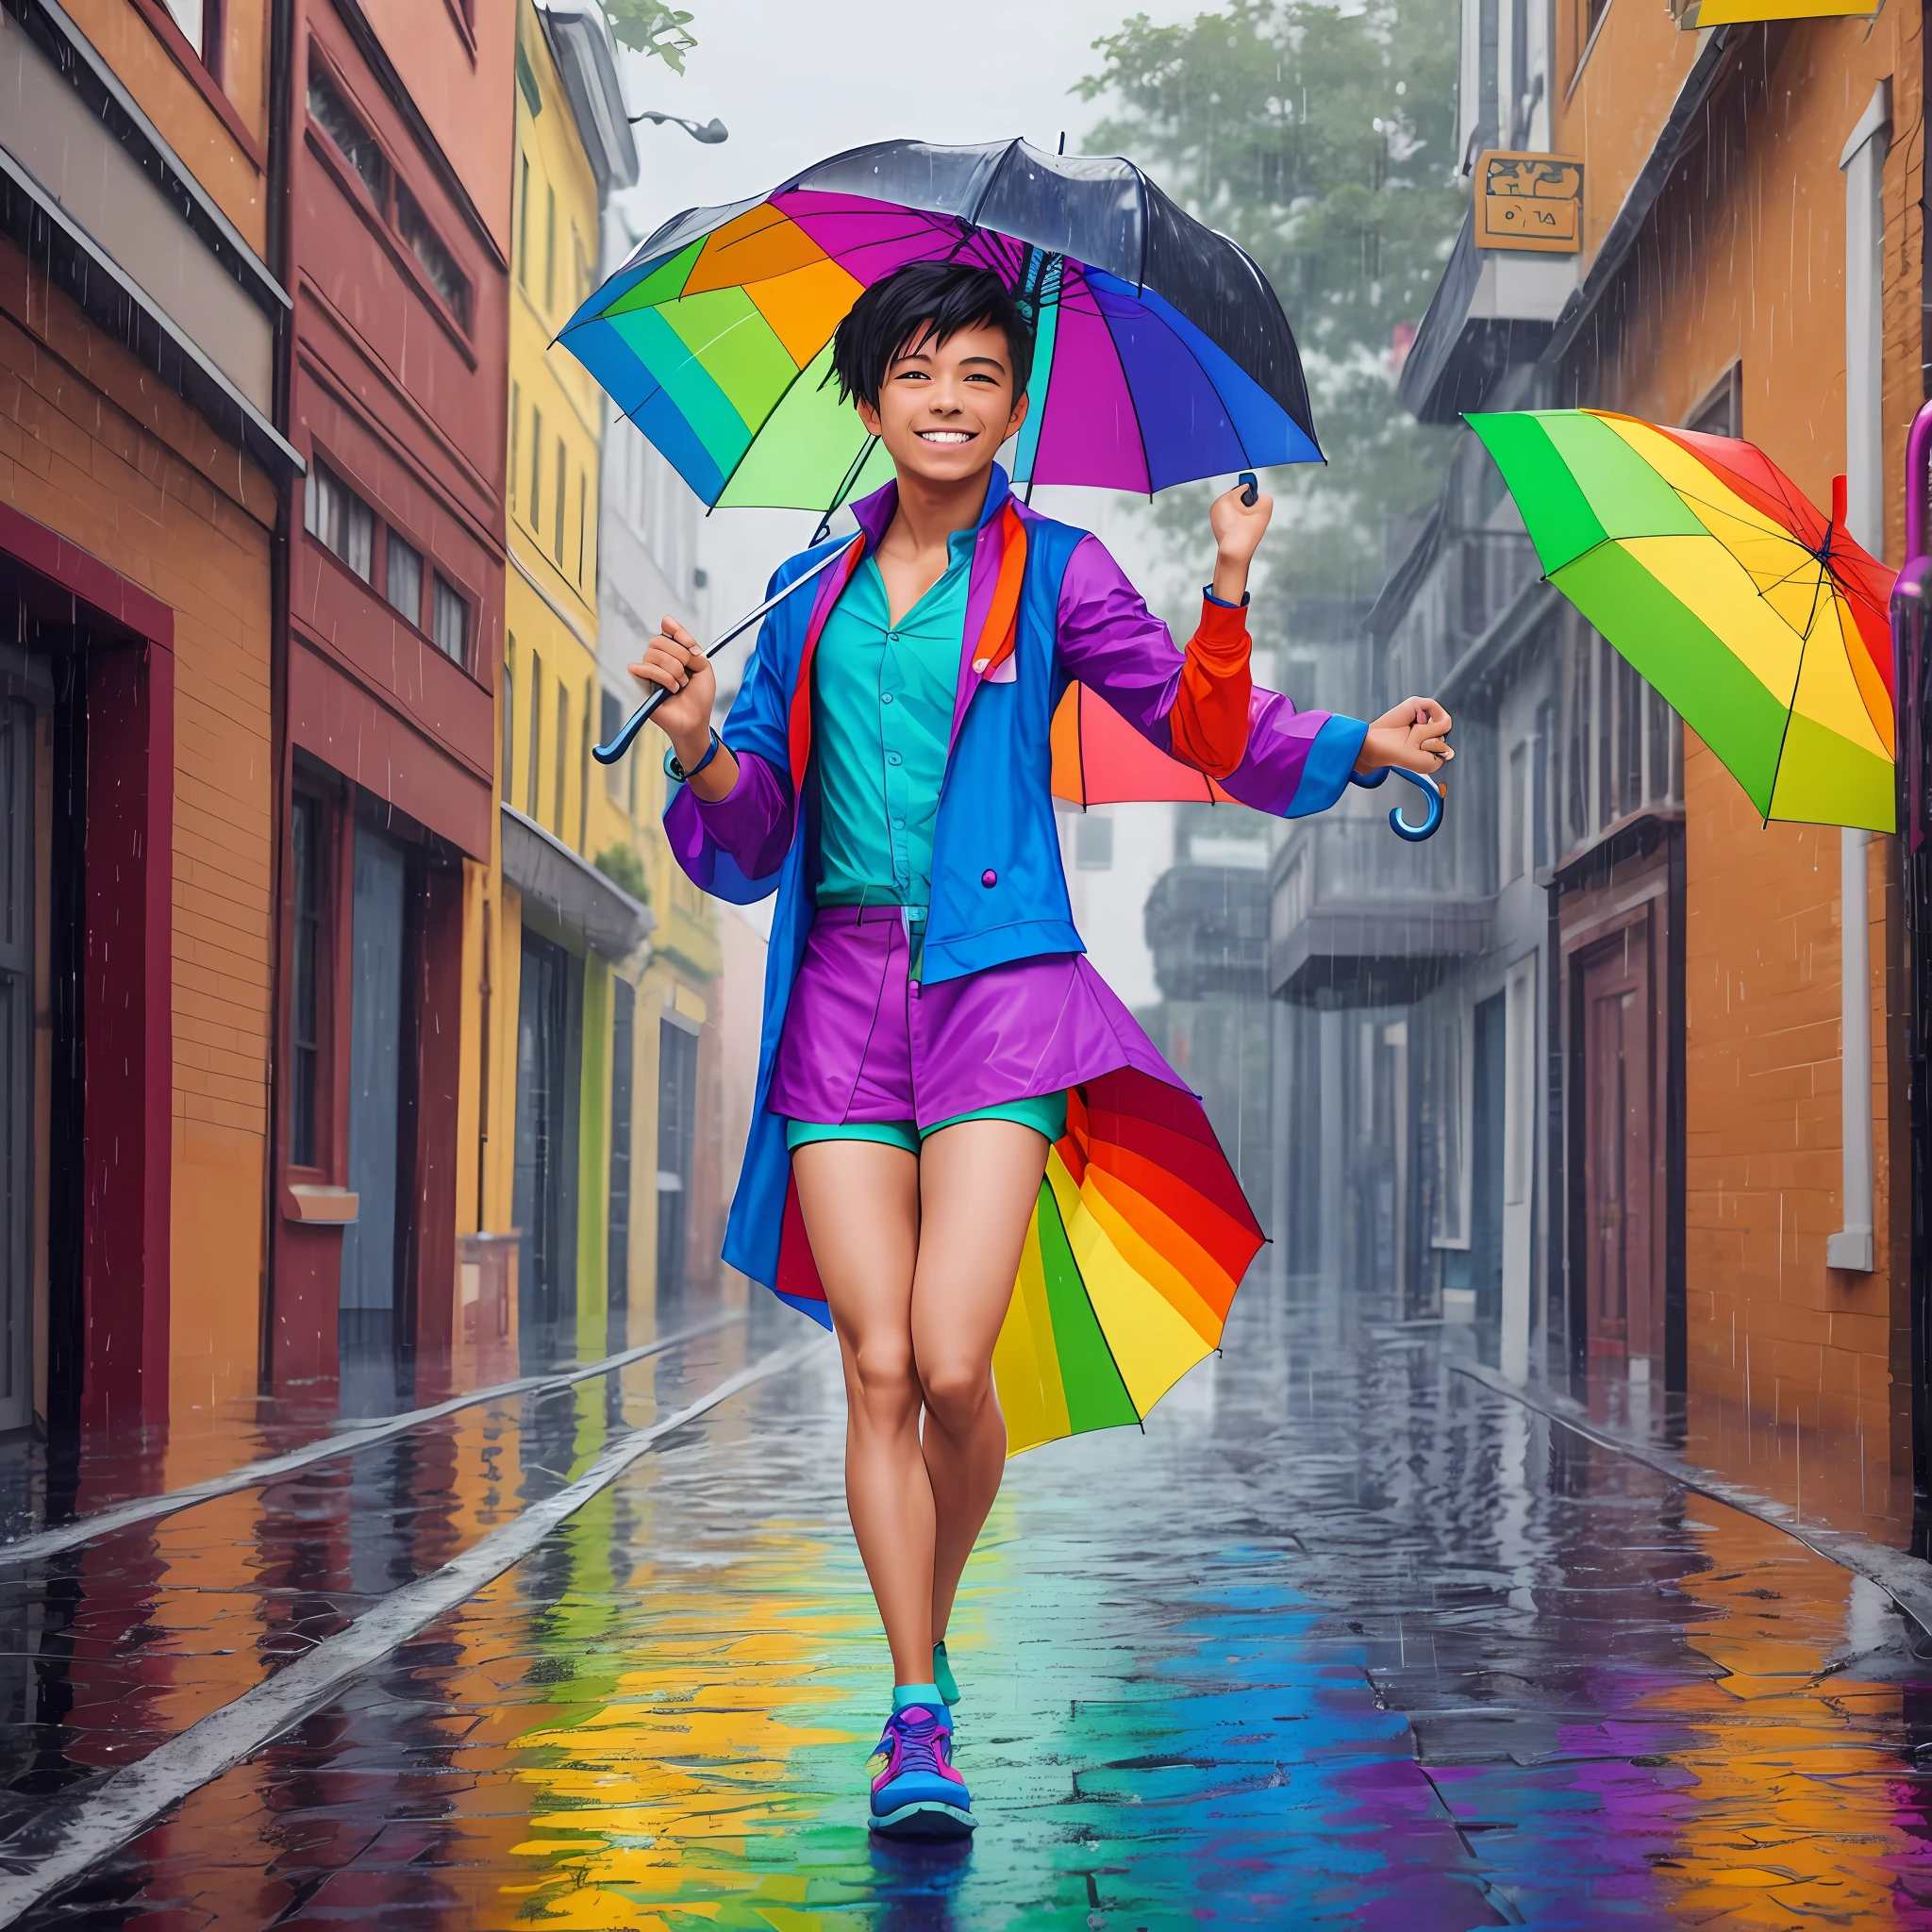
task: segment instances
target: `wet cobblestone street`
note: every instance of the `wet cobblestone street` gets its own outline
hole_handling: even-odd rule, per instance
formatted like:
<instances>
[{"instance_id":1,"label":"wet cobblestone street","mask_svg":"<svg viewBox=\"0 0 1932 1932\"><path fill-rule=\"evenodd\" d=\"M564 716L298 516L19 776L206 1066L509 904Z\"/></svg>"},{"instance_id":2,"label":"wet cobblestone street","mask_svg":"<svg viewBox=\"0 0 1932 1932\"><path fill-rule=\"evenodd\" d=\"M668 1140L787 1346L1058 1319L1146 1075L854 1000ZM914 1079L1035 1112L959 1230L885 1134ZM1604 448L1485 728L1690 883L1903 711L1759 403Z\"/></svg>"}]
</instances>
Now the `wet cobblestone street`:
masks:
<instances>
[{"instance_id":1,"label":"wet cobblestone street","mask_svg":"<svg viewBox=\"0 0 1932 1932\"><path fill-rule=\"evenodd\" d=\"M104 1776L222 1707L584 1471L619 1432L655 1422L797 1334L774 1311L573 1389L498 1401L8 1573L11 1722L5 1732L7 1865L24 1869L22 1829L51 1804L103 1842L83 1877L17 1919L25 1925L824 1928L1350 1924L1418 1932L1491 1925L1931 1925L1931 1676L1885 1595L1769 1525L1703 1498L1454 1372L1432 1329L1368 1331L1350 1348L1305 1343L1277 1304L1252 1289L1238 1306L1226 1346L1135 1433L1090 1437L1020 1457L969 1573L951 1642L963 1686L958 1744L981 1828L967 1848L921 1852L868 1842L860 1773L884 1707L885 1657L839 1491L841 1397L829 1350L732 1397L630 1467L511 1568L359 1672L329 1704L196 1789L160 1822L116 1844L96 1813Z\"/></svg>"}]
</instances>

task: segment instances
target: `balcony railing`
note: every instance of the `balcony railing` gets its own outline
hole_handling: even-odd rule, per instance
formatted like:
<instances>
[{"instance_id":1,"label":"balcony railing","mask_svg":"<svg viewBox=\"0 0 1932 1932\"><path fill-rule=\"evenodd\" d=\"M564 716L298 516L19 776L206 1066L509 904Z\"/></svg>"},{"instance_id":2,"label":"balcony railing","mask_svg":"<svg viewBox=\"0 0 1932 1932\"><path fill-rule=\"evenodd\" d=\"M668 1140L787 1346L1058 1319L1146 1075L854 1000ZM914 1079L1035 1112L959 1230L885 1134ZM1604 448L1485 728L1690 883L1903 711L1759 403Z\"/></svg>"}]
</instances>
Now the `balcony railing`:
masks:
<instances>
[{"instance_id":1,"label":"balcony railing","mask_svg":"<svg viewBox=\"0 0 1932 1932\"><path fill-rule=\"evenodd\" d=\"M1385 820L1391 800L1386 788L1292 826L1270 871L1269 987L1273 994L1297 1003L1330 1008L1403 1004L1424 995L1438 982L1453 960L1482 950L1487 941L1491 906L1487 829L1473 812L1458 819L1454 803L1439 837L1418 847L1396 839Z\"/></svg>"}]
</instances>

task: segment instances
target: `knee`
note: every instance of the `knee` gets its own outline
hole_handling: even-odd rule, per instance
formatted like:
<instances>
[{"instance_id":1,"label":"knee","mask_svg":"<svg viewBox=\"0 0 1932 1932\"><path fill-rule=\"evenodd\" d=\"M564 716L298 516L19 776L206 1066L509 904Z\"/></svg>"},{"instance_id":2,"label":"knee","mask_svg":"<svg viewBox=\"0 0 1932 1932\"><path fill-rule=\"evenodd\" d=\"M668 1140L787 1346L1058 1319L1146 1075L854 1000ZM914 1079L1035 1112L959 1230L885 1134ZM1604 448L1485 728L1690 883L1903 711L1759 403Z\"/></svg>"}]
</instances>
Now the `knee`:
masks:
<instances>
[{"instance_id":1,"label":"knee","mask_svg":"<svg viewBox=\"0 0 1932 1932\"><path fill-rule=\"evenodd\" d=\"M918 1387L908 1338L886 1336L860 1340L850 1350L851 1376L855 1393L869 1417L879 1423L901 1422L917 1407Z\"/></svg>"},{"instance_id":2,"label":"knee","mask_svg":"<svg viewBox=\"0 0 1932 1932\"><path fill-rule=\"evenodd\" d=\"M992 1384L990 1365L943 1358L934 1364L920 1364L919 1376L924 1400L928 1412L950 1433L960 1433L970 1428L992 1399Z\"/></svg>"}]
</instances>

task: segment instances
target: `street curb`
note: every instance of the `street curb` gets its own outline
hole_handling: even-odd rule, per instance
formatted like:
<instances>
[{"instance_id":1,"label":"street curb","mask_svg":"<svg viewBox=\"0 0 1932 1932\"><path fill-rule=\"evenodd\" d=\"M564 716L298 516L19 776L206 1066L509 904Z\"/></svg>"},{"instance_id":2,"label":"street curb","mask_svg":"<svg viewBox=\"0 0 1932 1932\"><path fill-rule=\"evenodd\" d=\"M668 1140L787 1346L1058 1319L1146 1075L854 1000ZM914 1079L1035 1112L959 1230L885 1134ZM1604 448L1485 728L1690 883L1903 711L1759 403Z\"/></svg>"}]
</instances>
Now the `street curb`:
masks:
<instances>
[{"instance_id":1,"label":"street curb","mask_svg":"<svg viewBox=\"0 0 1932 1932\"><path fill-rule=\"evenodd\" d=\"M1927 1638L1932 1640L1932 1565L1859 1535L1801 1521L1787 1506L1584 1416L1579 1407L1563 1398L1538 1393L1478 1363L1448 1357L1446 1366L1490 1390L1541 1414L1584 1439L1647 1466L1687 1489L1733 1507L1788 1535L1824 1558L1878 1586Z\"/></svg>"}]
</instances>

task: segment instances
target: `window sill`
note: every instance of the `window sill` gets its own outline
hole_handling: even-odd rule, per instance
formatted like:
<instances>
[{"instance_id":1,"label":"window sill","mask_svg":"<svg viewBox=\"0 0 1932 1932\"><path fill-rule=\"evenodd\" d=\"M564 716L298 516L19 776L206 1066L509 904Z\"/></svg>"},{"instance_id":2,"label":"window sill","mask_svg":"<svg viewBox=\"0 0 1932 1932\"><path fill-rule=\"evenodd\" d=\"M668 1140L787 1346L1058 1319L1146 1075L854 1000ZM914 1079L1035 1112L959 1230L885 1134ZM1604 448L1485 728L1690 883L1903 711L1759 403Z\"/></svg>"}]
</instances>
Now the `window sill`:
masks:
<instances>
[{"instance_id":1,"label":"window sill","mask_svg":"<svg viewBox=\"0 0 1932 1932\"><path fill-rule=\"evenodd\" d=\"M302 1183L286 1183L283 1190L283 1211L285 1219L305 1224L340 1226L356 1223L359 1212L358 1193L341 1186Z\"/></svg>"}]
</instances>

